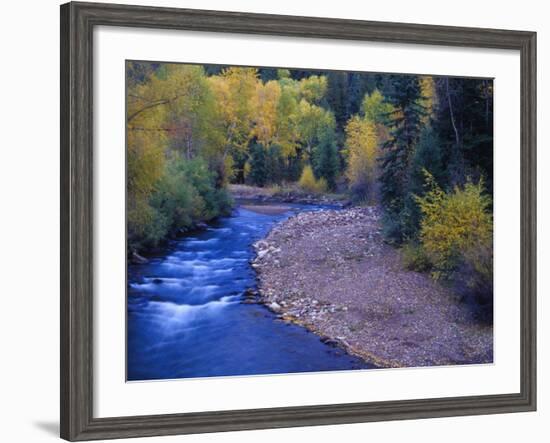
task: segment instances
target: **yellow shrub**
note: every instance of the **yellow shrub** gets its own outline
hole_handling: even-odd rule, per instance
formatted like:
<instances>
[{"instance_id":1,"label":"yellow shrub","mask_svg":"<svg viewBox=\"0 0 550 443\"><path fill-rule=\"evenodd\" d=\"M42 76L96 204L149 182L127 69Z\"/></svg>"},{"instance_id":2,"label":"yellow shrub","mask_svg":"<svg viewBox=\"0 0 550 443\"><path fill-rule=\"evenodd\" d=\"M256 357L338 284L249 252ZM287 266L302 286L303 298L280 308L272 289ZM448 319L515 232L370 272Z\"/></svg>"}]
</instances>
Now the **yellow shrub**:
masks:
<instances>
[{"instance_id":1,"label":"yellow shrub","mask_svg":"<svg viewBox=\"0 0 550 443\"><path fill-rule=\"evenodd\" d=\"M460 260L474 261L471 265L477 271L492 277L492 261L488 262L488 256L492 256L492 215L487 211L490 204L490 198L483 193L483 181L481 180L476 184L468 181L463 188L455 187L452 192L446 193L436 184L432 175L425 171L427 183L431 190L423 197L415 197L423 215L420 234L422 245L436 269L434 277L453 269ZM483 263L476 261L483 256Z\"/></svg>"},{"instance_id":2,"label":"yellow shrub","mask_svg":"<svg viewBox=\"0 0 550 443\"><path fill-rule=\"evenodd\" d=\"M314 193L322 193L327 191L327 184L325 179L323 178L316 180L312 169L310 165L306 165L303 170L299 181L299 185L301 189L307 192Z\"/></svg>"},{"instance_id":3,"label":"yellow shrub","mask_svg":"<svg viewBox=\"0 0 550 443\"><path fill-rule=\"evenodd\" d=\"M323 177L321 177L317 182L316 186L317 188L317 192L320 193L324 193L328 191L328 185L326 179Z\"/></svg>"}]
</instances>

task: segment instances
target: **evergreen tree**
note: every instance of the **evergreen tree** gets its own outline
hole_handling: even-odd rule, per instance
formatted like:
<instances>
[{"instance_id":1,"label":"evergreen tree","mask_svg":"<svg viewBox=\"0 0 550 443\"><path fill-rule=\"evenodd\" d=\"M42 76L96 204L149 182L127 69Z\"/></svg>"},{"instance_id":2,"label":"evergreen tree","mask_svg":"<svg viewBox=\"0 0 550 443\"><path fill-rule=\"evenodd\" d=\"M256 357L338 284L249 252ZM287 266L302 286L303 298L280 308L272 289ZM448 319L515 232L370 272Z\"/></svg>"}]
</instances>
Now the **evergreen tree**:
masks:
<instances>
[{"instance_id":1,"label":"evergreen tree","mask_svg":"<svg viewBox=\"0 0 550 443\"><path fill-rule=\"evenodd\" d=\"M247 176L247 181L253 185L262 187L266 184L268 171L267 169L266 154L265 148L261 145L257 143L253 143L250 147L250 157L249 161L250 169Z\"/></svg>"},{"instance_id":2,"label":"evergreen tree","mask_svg":"<svg viewBox=\"0 0 550 443\"><path fill-rule=\"evenodd\" d=\"M129 61L126 64L126 77L129 90L130 89L144 83L158 70L160 65L157 63L137 62Z\"/></svg>"},{"instance_id":3,"label":"evergreen tree","mask_svg":"<svg viewBox=\"0 0 550 443\"><path fill-rule=\"evenodd\" d=\"M326 98L326 104L329 109L333 111L336 120L337 130L337 134L342 135L344 127L351 116L360 112L363 99L366 93L370 94L376 87L376 74L353 72L329 72L327 75L328 84Z\"/></svg>"},{"instance_id":4,"label":"evergreen tree","mask_svg":"<svg viewBox=\"0 0 550 443\"><path fill-rule=\"evenodd\" d=\"M418 144L412 157L407 186L407 193L405 197L403 210L401 214L403 237L409 239L416 240L419 234L421 218L421 212L417 202L417 197L423 196L426 192L425 185L425 181L426 171L429 172L437 184L441 186L445 186L447 178L442 161L442 156L439 139L436 133L430 125L422 129Z\"/></svg>"},{"instance_id":5,"label":"evergreen tree","mask_svg":"<svg viewBox=\"0 0 550 443\"><path fill-rule=\"evenodd\" d=\"M410 161L422 129L422 119L425 114L424 107L421 103L421 89L418 77L409 75L393 76L393 93L385 98L392 105L393 109L389 116L390 135L388 141L382 145L383 153L381 159L381 173L380 177L382 202L385 209L385 229L387 238L392 242L401 243L404 238L405 198L407 191Z\"/></svg>"},{"instance_id":6,"label":"evergreen tree","mask_svg":"<svg viewBox=\"0 0 550 443\"><path fill-rule=\"evenodd\" d=\"M269 184L280 183L283 181L284 175L285 164L280 145L272 145L266 149L265 156L266 173L265 184Z\"/></svg>"},{"instance_id":7,"label":"evergreen tree","mask_svg":"<svg viewBox=\"0 0 550 443\"><path fill-rule=\"evenodd\" d=\"M335 118L338 132L341 132L349 116L347 100L348 80L347 73L343 72L329 72L327 75L328 84L326 96L326 101L329 108L333 111Z\"/></svg>"},{"instance_id":8,"label":"evergreen tree","mask_svg":"<svg viewBox=\"0 0 550 443\"><path fill-rule=\"evenodd\" d=\"M347 97L347 121L349 117L360 112L361 111L362 103L365 94L370 94L375 89L373 80L375 79L371 74L354 72L349 74Z\"/></svg>"},{"instance_id":9,"label":"evergreen tree","mask_svg":"<svg viewBox=\"0 0 550 443\"><path fill-rule=\"evenodd\" d=\"M313 154L313 159L314 171L317 178L324 178L326 181L329 189L333 190L336 185L336 181L339 171L339 163L338 152L336 144L336 135L334 129L328 126L320 130L318 137L319 139L318 144L315 148Z\"/></svg>"},{"instance_id":10,"label":"evergreen tree","mask_svg":"<svg viewBox=\"0 0 550 443\"><path fill-rule=\"evenodd\" d=\"M259 68L258 70L260 78L264 82L277 79L277 69L275 68Z\"/></svg>"},{"instance_id":11,"label":"evergreen tree","mask_svg":"<svg viewBox=\"0 0 550 443\"><path fill-rule=\"evenodd\" d=\"M435 110L434 128L441 138L443 160L447 166L447 180L449 185L461 185L465 183L467 177L474 178L483 177L489 192L492 192L493 120L492 81L484 79L447 78L440 78L436 80L437 106Z\"/></svg>"}]
</instances>

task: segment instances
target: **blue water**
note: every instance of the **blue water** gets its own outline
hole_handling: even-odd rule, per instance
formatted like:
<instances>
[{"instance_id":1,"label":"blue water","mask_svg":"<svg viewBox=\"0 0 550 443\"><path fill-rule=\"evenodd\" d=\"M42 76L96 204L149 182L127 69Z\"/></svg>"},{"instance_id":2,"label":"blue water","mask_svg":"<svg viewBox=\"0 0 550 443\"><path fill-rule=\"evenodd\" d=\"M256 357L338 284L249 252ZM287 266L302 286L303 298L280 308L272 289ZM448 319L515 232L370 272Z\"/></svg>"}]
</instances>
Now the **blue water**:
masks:
<instances>
[{"instance_id":1,"label":"blue water","mask_svg":"<svg viewBox=\"0 0 550 443\"><path fill-rule=\"evenodd\" d=\"M237 207L233 216L224 219L207 230L171 243L162 257L153 258L145 265L129 265L128 273L127 362L127 379L131 381L156 379L286 373L358 369L369 367L363 361L320 341L319 337L304 328L281 321L263 305L242 303L244 290L256 286L256 276L248 261L255 256L251 244L265 236L274 224L301 210L319 210L319 207L294 205L285 214L263 215Z\"/></svg>"}]
</instances>

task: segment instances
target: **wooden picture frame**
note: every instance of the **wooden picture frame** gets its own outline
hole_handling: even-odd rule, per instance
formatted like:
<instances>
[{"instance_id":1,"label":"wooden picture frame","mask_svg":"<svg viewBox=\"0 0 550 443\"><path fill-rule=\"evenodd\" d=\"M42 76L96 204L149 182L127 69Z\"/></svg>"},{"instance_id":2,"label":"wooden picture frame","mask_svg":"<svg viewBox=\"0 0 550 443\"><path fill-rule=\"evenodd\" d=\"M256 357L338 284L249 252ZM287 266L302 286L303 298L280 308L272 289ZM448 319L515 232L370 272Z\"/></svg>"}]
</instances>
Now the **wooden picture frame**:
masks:
<instances>
[{"instance_id":1,"label":"wooden picture frame","mask_svg":"<svg viewBox=\"0 0 550 443\"><path fill-rule=\"evenodd\" d=\"M303 17L87 3L68 3L61 7L61 437L70 441L303 426L528 411L536 409L536 33L530 32ZM92 131L93 105L92 101L93 29L98 25L129 27L222 32L283 36L439 45L476 48L512 49L520 52L521 64L521 391L517 394L508 394L377 402L143 416L97 418L93 417L93 216Z\"/></svg>"}]
</instances>

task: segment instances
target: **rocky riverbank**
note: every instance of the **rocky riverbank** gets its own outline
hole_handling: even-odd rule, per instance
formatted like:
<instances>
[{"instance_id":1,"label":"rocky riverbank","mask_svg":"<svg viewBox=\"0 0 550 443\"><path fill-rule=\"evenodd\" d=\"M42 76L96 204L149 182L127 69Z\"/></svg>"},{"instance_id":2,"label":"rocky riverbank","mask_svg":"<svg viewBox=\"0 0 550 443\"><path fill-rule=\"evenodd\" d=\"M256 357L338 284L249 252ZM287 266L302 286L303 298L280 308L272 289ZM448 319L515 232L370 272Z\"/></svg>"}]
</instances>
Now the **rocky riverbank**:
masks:
<instances>
[{"instance_id":1,"label":"rocky riverbank","mask_svg":"<svg viewBox=\"0 0 550 443\"><path fill-rule=\"evenodd\" d=\"M350 205L348 198L342 194L335 194L331 193L323 194L314 194L305 192L296 186L278 187L257 187L246 185L230 184L228 188L233 198L238 201L265 203L286 203L309 204L318 204L331 205L339 207L345 207Z\"/></svg>"},{"instance_id":2,"label":"rocky riverbank","mask_svg":"<svg viewBox=\"0 0 550 443\"><path fill-rule=\"evenodd\" d=\"M252 264L257 273L260 300L287 321L300 324L320 335L322 340L344 347L347 351L381 367L400 367L484 363L492 362L493 354L492 325L479 323L468 306L462 303L450 290L435 282L427 275L404 269L399 251L384 243L380 231L380 214L378 208L368 207L303 213L292 217L276 226L265 239L254 243L257 255Z\"/></svg>"}]
</instances>

